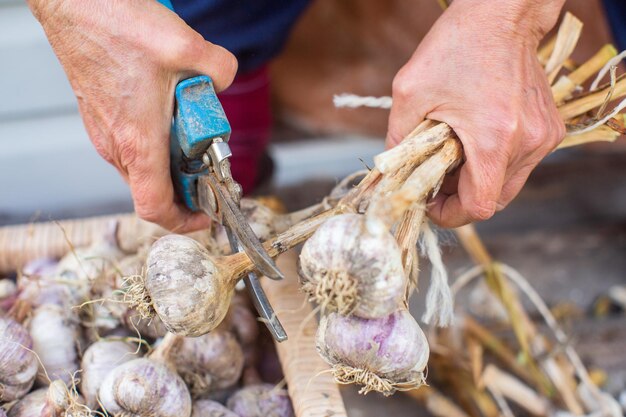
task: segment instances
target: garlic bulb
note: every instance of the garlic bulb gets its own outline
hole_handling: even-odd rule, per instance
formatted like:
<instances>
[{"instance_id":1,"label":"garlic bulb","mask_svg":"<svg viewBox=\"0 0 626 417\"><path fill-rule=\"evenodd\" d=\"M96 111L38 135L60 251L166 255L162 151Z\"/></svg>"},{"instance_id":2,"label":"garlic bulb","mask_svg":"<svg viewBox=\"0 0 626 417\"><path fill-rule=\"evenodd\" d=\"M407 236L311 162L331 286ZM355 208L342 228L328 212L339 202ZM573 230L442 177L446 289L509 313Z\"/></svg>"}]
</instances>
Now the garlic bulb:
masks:
<instances>
[{"instance_id":1,"label":"garlic bulb","mask_svg":"<svg viewBox=\"0 0 626 417\"><path fill-rule=\"evenodd\" d=\"M33 342L31 337L23 326L11 318L5 317L0 317L0 403L13 401L22 397L31 389L37 374L38 362L36 357L31 350L33 346Z\"/></svg>"},{"instance_id":2,"label":"garlic bulb","mask_svg":"<svg viewBox=\"0 0 626 417\"><path fill-rule=\"evenodd\" d=\"M236 336L241 345L249 345L258 343L259 332L259 323L257 319L250 309L249 302L246 298L246 296L237 291L233 297L226 321L229 323L225 323L226 328L231 330Z\"/></svg>"},{"instance_id":3,"label":"garlic bulb","mask_svg":"<svg viewBox=\"0 0 626 417\"><path fill-rule=\"evenodd\" d=\"M199 336L212 330L225 318L236 281L222 273L206 249L190 238L180 235L169 235L159 239L153 244L147 260L147 274L145 287L152 301L153 307L169 331L190 336Z\"/></svg>"},{"instance_id":4,"label":"garlic bulb","mask_svg":"<svg viewBox=\"0 0 626 417\"><path fill-rule=\"evenodd\" d=\"M0 408L0 417L7 417L7 415L5 411L1 406Z\"/></svg>"},{"instance_id":5,"label":"garlic bulb","mask_svg":"<svg viewBox=\"0 0 626 417\"><path fill-rule=\"evenodd\" d=\"M54 260L46 258L41 258L27 263L22 270L22 274L18 277L19 299L27 302L33 309L44 304L56 304L65 308L69 309L86 299L88 292L88 286L86 283L70 282L65 281L56 274L58 262Z\"/></svg>"},{"instance_id":6,"label":"garlic bulb","mask_svg":"<svg viewBox=\"0 0 626 417\"><path fill-rule=\"evenodd\" d=\"M49 387L33 391L12 407L8 414L8 417L90 417L92 414L90 409L82 404L82 398L74 391L70 391L62 380L56 380L51 383Z\"/></svg>"},{"instance_id":7,"label":"garlic bulb","mask_svg":"<svg viewBox=\"0 0 626 417\"><path fill-rule=\"evenodd\" d=\"M16 294L17 290L16 284L13 281L9 279L0 279L0 300L10 297Z\"/></svg>"},{"instance_id":8,"label":"garlic bulb","mask_svg":"<svg viewBox=\"0 0 626 417\"><path fill-rule=\"evenodd\" d=\"M115 368L107 375L99 389L99 398L107 412L116 416L148 416L171 417L189 417L191 413L191 398L188 390L183 380L171 369L167 365L148 358L138 358L122 364Z\"/></svg>"},{"instance_id":9,"label":"garlic bulb","mask_svg":"<svg viewBox=\"0 0 626 417\"><path fill-rule=\"evenodd\" d=\"M366 319L354 316L343 316L334 312L321 318L316 339L316 347L323 359L333 367L333 374L339 383L355 383L363 386L360 393L376 391L389 395L398 390L408 390L417 388L424 383L424 372L429 356L429 347L425 335L415 320L407 310L401 309L386 317L378 319Z\"/></svg>"},{"instance_id":10,"label":"garlic bulb","mask_svg":"<svg viewBox=\"0 0 626 417\"><path fill-rule=\"evenodd\" d=\"M178 372L188 385L193 397L199 397L211 391L226 388L235 384L240 378L244 363L244 355L241 347L232 333L218 328L207 334L194 338L184 338L172 355L172 360Z\"/></svg>"},{"instance_id":11,"label":"garlic bulb","mask_svg":"<svg viewBox=\"0 0 626 417\"><path fill-rule=\"evenodd\" d=\"M191 417L240 417L231 411L227 408L221 404L215 401L207 400L198 400L193 403L193 407Z\"/></svg>"},{"instance_id":12,"label":"garlic bulb","mask_svg":"<svg viewBox=\"0 0 626 417\"><path fill-rule=\"evenodd\" d=\"M293 417L294 413L291 401L286 390L278 388L270 384L259 384L245 387L235 393L227 402L227 407L240 417L265 417L269 416L276 417Z\"/></svg>"},{"instance_id":13,"label":"garlic bulb","mask_svg":"<svg viewBox=\"0 0 626 417\"><path fill-rule=\"evenodd\" d=\"M219 325L227 313L236 283L246 274L254 270L255 266L244 252L226 256L214 257L204 247L189 237L178 235L169 235L161 238L152 245L147 261L147 273L144 281L131 286L137 295L136 306L149 305L160 317L169 332L190 336L198 336L209 332ZM330 214L326 212L299 223L265 244L268 255L275 257L307 239Z\"/></svg>"},{"instance_id":14,"label":"garlic bulb","mask_svg":"<svg viewBox=\"0 0 626 417\"><path fill-rule=\"evenodd\" d=\"M136 358L136 347L127 342L116 340L101 340L92 344L85 352L82 359L81 364L82 373L80 383L80 390L85 398L86 403L90 408L94 409L98 408L98 391L108 373L121 364L127 362Z\"/></svg>"},{"instance_id":15,"label":"garlic bulb","mask_svg":"<svg viewBox=\"0 0 626 417\"><path fill-rule=\"evenodd\" d=\"M47 388L43 388L31 392L13 406L8 413L8 417L44 417L43 410L46 404L47 394Z\"/></svg>"},{"instance_id":16,"label":"garlic bulb","mask_svg":"<svg viewBox=\"0 0 626 417\"><path fill-rule=\"evenodd\" d=\"M62 379L68 386L72 383L75 372L79 369L78 347L79 341L79 331L77 318L69 311L57 305L45 304L35 309L28 325L29 331L33 340L33 349L38 355L43 367L38 374L37 381L43 384L49 384L49 379Z\"/></svg>"},{"instance_id":17,"label":"garlic bulb","mask_svg":"<svg viewBox=\"0 0 626 417\"><path fill-rule=\"evenodd\" d=\"M117 226L116 222L112 222L107 235L88 246L83 248L78 248L70 252L60 260L57 269L57 275L67 280L82 282L93 282L102 277L104 273L114 268L115 263L124 257L124 252L120 250L116 238L116 234Z\"/></svg>"},{"instance_id":18,"label":"garlic bulb","mask_svg":"<svg viewBox=\"0 0 626 417\"><path fill-rule=\"evenodd\" d=\"M0 279L0 313L9 311L14 303L17 296L17 286L12 280L8 279Z\"/></svg>"},{"instance_id":19,"label":"garlic bulb","mask_svg":"<svg viewBox=\"0 0 626 417\"><path fill-rule=\"evenodd\" d=\"M133 334L137 335L137 333L143 338L157 339L163 337L167 332L166 328L159 316L143 319L137 311L129 308L122 318L122 323L126 329L127 329Z\"/></svg>"},{"instance_id":20,"label":"garlic bulb","mask_svg":"<svg viewBox=\"0 0 626 417\"><path fill-rule=\"evenodd\" d=\"M406 284L400 250L394 237L384 226L372 231L370 225L372 219L368 219L366 228L366 217L358 214L342 214L327 220L304 245L299 260L299 269L304 291L327 311L337 311L342 314L354 314L360 317L369 318L385 317L398 308L404 296Z\"/></svg>"}]
</instances>

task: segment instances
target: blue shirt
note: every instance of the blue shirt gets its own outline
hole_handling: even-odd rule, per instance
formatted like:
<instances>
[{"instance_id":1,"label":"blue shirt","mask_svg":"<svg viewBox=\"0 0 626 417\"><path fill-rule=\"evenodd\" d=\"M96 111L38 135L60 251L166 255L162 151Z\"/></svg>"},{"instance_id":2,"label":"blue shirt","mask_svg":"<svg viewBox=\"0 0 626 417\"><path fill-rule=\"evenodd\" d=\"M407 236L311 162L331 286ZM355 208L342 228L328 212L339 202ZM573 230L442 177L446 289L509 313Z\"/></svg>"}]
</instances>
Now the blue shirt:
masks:
<instances>
[{"instance_id":1,"label":"blue shirt","mask_svg":"<svg viewBox=\"0 0 626 417\"><path fill-rule=\"evenodd\" d=\"M615 39L618 45L619 49L624 50L626 49L626 0L604 0L607 16L612 28Z\"/></svg>"},{"instance_id":2,"label":"blue shirt","mask_svg":"<svg viewBox=\"0 0 626 417\"><path fill-rule=\"evenodd\" d=\"M236 55L239 61L239 71L243 73L251 71L258 68L266 63L278 53L284 45L294 23L307 6L310 0L171 0L176 13L207 40L224 47Z\"/></svg>"}]
</instances>

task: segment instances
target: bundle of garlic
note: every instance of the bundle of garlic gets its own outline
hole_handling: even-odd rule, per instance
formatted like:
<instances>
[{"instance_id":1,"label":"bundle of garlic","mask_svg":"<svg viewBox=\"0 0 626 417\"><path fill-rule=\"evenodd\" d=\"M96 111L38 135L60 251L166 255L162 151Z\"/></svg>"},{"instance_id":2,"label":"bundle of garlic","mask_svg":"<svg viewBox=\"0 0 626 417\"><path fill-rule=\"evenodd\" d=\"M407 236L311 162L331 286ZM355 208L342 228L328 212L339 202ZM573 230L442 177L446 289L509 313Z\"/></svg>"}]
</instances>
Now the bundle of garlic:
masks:
<instances>
[{"instance_id":1,"label":"bundle of garlic","mask_svg":"<svg viewBox=\"0 0 626 417\"><path fill-rule=\"evenodd\" d=\"M423 251L433 265L430 289L427 295L424 322L447 326L452 323L452 296L437 245L436 236L424 221L426 202L435 195L446 174L462 161L462 148L453 131L446 124L427 121L419 126L397 147L374 158L376 168L368 174L369 182L377 182L367 201L361 201L360 213L333 217L320 227L305 244L300 257L300 270L304 291L321 306L323 315L318 334L318 352L332 366L337 382L362 384L364 393L374 390L389 394L397 389L414 388L422 382L414 372L423 370L428 356L428 344L419 342L408 343L414 336L426 341L418 325L409 335L396 336L400 328L392 314L403 311L405 287L416 284L417 258L415 247L421 232ZM555 100L568 127L568 136L561 147L596 140L615 140L624 129L617 115L624 106L623 102L604 114L608 101L626 95L625 80L616 81L613 68L611 84L599 89L597 80L592 86L593 93L575 96L576 87L599 70L598 81L616 61L611 59L615 49L603 48L601 52L567 76L562 77L553 88ZM553 79L571 52L580 32L579 22L568 14L553 46L547 71ZM357 107L370 101L344 95L338 99L339 104ZM420 352L390 351L388 346L397 341ZM599 105L598 115L587 117L586 113ZM421 359L407 364L404 360L413 356ZM398 328L389 326L382 323L394 323ZM405 374L412 371L413 379Z\"/></svg>"},{"instance_id":2,"label":"bundle of garlic","mask_svg":"<svg viewBox=\"0 0 626 417\"><path fill-rule=\"evenodd\" d=\"M142 311L129 305L128 298L135 290L126 278L130 275L141 275L147 255L146 247L136 247L137 252L125 253L104 239L84 248L75 248L60 261L43 259L29 263L18 275L18 286L10 279L3 286L7 315L0 317L0 408L0 416L7 408L9 416L44 416L48 417L105 415L118 416L154 416L229 415L234 413L226 408L226 402L244 387L263 382L255 349L258 343L259 329L257 320L240 293L231 306L228 299L223 301L229 318L212 332L196 338L188 338L168 333L158 317L146 318ZM294 415L289 400L286 396L266 411L272 415L288 417ZM210 256L219 256L218 245L209 241L204 248ZM49 386L29 393L36 380L40 386ZM266 389L256 395L260 401L268 396ZM279 389L275 391L284 397L284 390ZM252 401L257 397L253 395L245 397ZM222 401L219 406L209 399ZM150 349L151 344L156 341L156 348Z\"/></svg>"}]
</instances>

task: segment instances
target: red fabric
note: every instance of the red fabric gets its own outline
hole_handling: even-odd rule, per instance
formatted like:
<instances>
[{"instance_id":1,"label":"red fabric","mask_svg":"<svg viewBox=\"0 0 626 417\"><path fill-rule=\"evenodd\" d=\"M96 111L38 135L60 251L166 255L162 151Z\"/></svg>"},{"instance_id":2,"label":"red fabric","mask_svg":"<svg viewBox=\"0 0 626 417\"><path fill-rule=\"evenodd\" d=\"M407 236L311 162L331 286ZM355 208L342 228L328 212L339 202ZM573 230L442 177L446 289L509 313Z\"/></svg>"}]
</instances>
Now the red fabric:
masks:
<instances>
[{"instance_id":1,"label":"red fabric","mask_svg":"<svg viewBox=\"0 0 626 417\"><path fill-rule=\"evenodd\" d=\"M233 154L231 161L232 173L235 180L241 184L245 194L251 192L257 184L260 159L268 145L272 123L270 100L269 77L267 65L250 73L238 75L231 86L218 95L231 125L232 132L229 144Z\"/></svg>"}]
</instances>

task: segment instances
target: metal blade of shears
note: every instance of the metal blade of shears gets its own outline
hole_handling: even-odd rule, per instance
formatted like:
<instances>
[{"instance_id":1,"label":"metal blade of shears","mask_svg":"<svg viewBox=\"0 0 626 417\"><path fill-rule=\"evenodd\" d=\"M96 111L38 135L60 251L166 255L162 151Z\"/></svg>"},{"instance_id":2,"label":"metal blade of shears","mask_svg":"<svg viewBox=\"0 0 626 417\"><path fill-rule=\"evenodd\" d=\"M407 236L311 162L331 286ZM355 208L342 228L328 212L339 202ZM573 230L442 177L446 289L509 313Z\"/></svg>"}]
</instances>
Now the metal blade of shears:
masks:
<instances>
[{"instance_id":1,"label":"metal blade of shears","mask_svg":"<svg viewBox=\"0 0 626 417\"><path fill-rule=\"evenodd\" d=\"M244 279L245 284L251 296L252 301L259 315L263 320L270 331L274 339L279 342L287 340L287 335L283 327L270 304L261 286L258 278L255 273L249 273ZM230 228L224 225L230 243L231 249L233 253L240 252L241 248L237 239Z\"/></svg>"},{"instance_id":2,"label":"metal blade of shears","mask_svg":"<svg viewBox=\"0 0 626 417\"><path fill-rule=\"evenodd\" d=\"M285 278L280 271L273 260L262 245L240 210L238 203L233 200L230 192L223 183L217 180L212 174L201 176L198 181L198 198L200 207L205 211L210 212L212 207L219 207L218 214L221 216L220 223L229 229L236 238L238 243L253 263L258 271L265 276L271 279L279 280ZM211 201L214 195L218 201Z\"/></svg>"}]
</instances>

